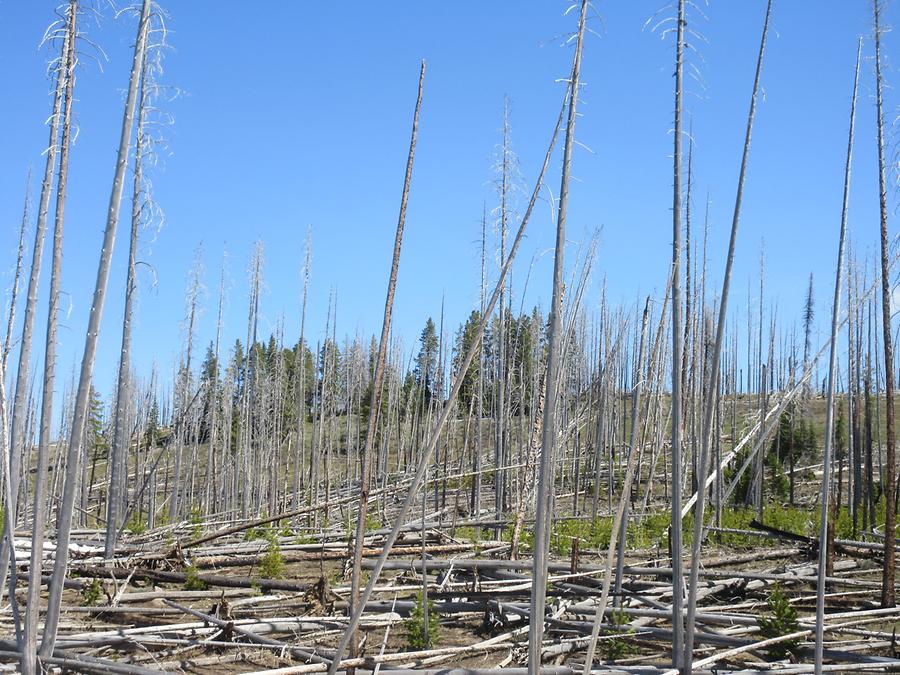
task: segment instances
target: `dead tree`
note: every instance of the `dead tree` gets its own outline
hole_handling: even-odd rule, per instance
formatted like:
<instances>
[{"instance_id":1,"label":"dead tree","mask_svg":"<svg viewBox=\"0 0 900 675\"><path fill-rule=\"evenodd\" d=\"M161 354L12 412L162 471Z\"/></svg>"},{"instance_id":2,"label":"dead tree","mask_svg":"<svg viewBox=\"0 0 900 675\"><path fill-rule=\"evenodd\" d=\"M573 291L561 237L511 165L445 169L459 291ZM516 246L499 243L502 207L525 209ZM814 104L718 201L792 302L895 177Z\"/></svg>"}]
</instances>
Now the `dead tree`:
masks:
<instances>
[{"instance_id":1,"label":"dead tree","mask_svg":"<svg viewBox=\"0 0 900 675\"><path fill-rule=\"evenodd\" d=\"M66 78L66 56L69 47L64 38L57 66L57 75L50 124L50 134L40 195L29 279L26 292L24 313L10 423L9 463L12 500L4 521L4 538L0 545L0 579L5 581L12 553L11 533L16 523L16 507L22 456L24 449L30 362L36 309L41 272L42 257L50 199L52 194L53 176L57 158L59 130ZM59 30L57 21L48 30L46 38L56 36Z\"/></svg>"},{"instance_id":2,"label":"dead tree","mask_svg":"<svg viewBox=\"0 0 900 675\"><path fill-rule=\"evenodd\" d=\"M582 0L572 70L569 81L567 122L559 200L557 211L557 228L551 304L549 323L544 414L536 502L536 515L530 615L528 665L530 674L540 670L547 582L547 561L549 541L549 524L552 506L554 455L557 438L558 379L562 330L564 253L569 181L580 81L582 55L588 0Z\"/></svg>"},{"instance_id":3,"label":"dead tree","mask_svg":"<svg viewBox=\"0 0 900 675\"><path fill-rule=\"evenodd\" d=\"M883 80L881 68L881 47L880 0L873 0L875 50L877 135L878 157L881 269L882 334L884 352L885 428L886 459L884 468L887 475L885 490L886 510L881 602L883 607L895 606L895 591L894 586L895 572L896 476L894 421L894 378L893 339L891 331L891 300L890 257L888 235L885 154L884 145Z\"/></svg>"},{"instance_id":4,"label":"dead tree","mask_svg":"<svg viewBox=\"0 0 900 675\"><path fill-rule=\"evenodd\" d=\"M84 438L92 376L120 208L132 132L137 94L150 20L151 0L144 0L141 11L124 113L118 153L94 292L87 330L75 403L72 426L67 449L67 471L58 518L57 537L57 549L50 586L48 607L40 653L41 657L52 656L59 620L66 572L76 488L76 477L73 472Z\"/></svg>"},{"instance_id":5,"label":"dead tree","mask_svg":"<svg viewBox=\"0 0 900 675\"><path fill-rule=\"evenodd\" d=\"M141 72L134 168L130 233L121 342L114 415L113 441L110 456L110 474L106 516L105 557L110 558L114 556L121 507L125 496L123 473L131 434L125 430L128 425L127 411L129 399L133 303L136 286L136 256L139 230L142 219L145 196L143 170L143 163L147 140L145 130L151 89L147 81L148 64L147 51L144 52Z\"/></svg>"},{"instance_id":6,"label":"dead tree","mask_svg":"<svg viewBox=\"0 0 900 675\"><path fill-rule=\"evenodd\" d=\"M733 263L752 134L764 55L772 7L772 0L768 0L759 50L747 122L730 235L729 246L724 275L713 349L709 362L706 391L707 395L703 411L703 424L701 430L701 448L698 464L698 488L705 485L708 471L707 465L714 426L714 419L721 366L721 355L727 317L727 309ZM692 560L688 590L688 604L685 622L686 627L683 672L690 673L692 669L696 606L699 587L700 554L703 536L703 528L706 488L698 489L694 515L694 529L692 547Z\"/></svg>"},{"instance_id":7,"label":"dead tree","mask_svg":"<svg viewBox=\"0 0 900 675\"><path fill-rule=\"evenodd\" d=\"M373 449L376 438L378 420L381 406L381 398L387 351L389 341L393 306L408 199L410 189L422 98L426 65L423 59L420 69L417 98L413 119L411 137L389 276L381 334L379 339L365 442L360 467L360 496L358 508L357 524L353 548L353 561L351 581L351 599L348 611L352 614L359 590L361 571L361 564L371 479L371 469ZM351 644L351 655L355 656L355 638Z\"/></svg>"},{"instance_id":8,"label":"dead tree","mask_svg":"<svg viewBox=\"0 0 900 675\"><path fill-rule=\"evenodd\" d=\"M829 539L829 522L832 458L832 450L834 439L834 413L837 366L837 340L839 327L840 299L844 259L844 250L848 216L852 156L862 39L859 39L850 116L844 179L842 206L830 336L830 347L824 436L823 469L819 500L820 520L818 562L815 644L815 671L817 675L822 674L822 666L824 645L826 570L830 546L825 544Z\"/></svg>"},{"instance_id":9,"label":"dead tree","mask_svg":"<svg viewBox=\"0 0 900 675\"><path fill-rule=\"evenodd\" d=\"M683 599L683 559L681 514L682 510L683 463L682 452L682 392L683 374L678 370L683 364L683 342L681 286L681 191L683 76L685 9L685 0L679 0L676 33L675 106L674 120L673 189L672 289L672 378L671 433L672 518L670 533L673 576L673 601L672 605L673 639L672 659L674 667L680 667L683 650L689 649L684 644L684 627L682 615Z\"/></svg>"},{"instance_id":10,"label":"dead tree","mask_svg":"<svg viewBox=\"0 0 900 675\"><path fill-rule=\"evenodd\" d=\"M21 224L13 283L10 292L9 310L7 317L7 327L2 350L0 354L0 366L5 374L7 372L8 356L11 349L12 336L14 327L17 301L24 261L25 245L25 237L30 216L29 211L30 186L31 182L31 170L29 169L26 184L25 200Z\"/></svg>"}]
</instances>

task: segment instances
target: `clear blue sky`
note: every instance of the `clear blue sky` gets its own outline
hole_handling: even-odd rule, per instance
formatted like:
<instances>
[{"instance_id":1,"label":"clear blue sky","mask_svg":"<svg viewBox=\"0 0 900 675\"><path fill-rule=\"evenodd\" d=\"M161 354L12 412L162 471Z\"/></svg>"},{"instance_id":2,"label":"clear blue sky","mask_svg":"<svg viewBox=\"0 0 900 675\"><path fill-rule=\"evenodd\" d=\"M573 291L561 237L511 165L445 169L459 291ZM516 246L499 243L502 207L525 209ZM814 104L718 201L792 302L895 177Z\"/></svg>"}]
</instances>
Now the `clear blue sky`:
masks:
<instances>
[{"instance_id":1,"label":"clear blue sky","mask_svg":"<svg viewBox=\"0 0 900 675\"><path fill-rule=\"evenodd\" d=\"M448 324L453 329L478 302L481 205L496 206L492 169L500 136L504 95L510 96L513 146L520 156L523 188L531 190L561 99L573 48L562 44L577 19L565 1L510 0L438 2L167 2L171 34L164 81L185 93L166 107L174 117L167 155L153 173L157 201L167 214L164 228L142 236L140 258L154 267L156 283L143 267L135 328L135 367L146 376L154 359L168 369L182 346L185 279L198 243L204 242L207 295L197 344L213 337L218 270L224 246L230 253L225 345L244 335L248 297L246 269L254 240L264 241L267 259L260 331L266 336L283 315L287 342L299 334L302 250L306 227L312 225L313 259L308 338L322 339L329 291L338 295L338 335L376 333L380 322L420 59L428 59L428 71L395 310L395 328L409 346L445 296ZM863 0L776 0L747 184L732 307L746 312L748 279L756 289L760 241L766 240L768 290L784 319L798 318L809 273L815 272L818 317L828 313L837 237L850 91L857 36L870 34L870 3ZM583 63L584 88L576 137L594 152L576 149L569 219L569 261L595 228L603 228L595 279L607 278L611 298L628 302L663 285L670 254L673 41L643 27L661 6L660 1L596 1ZM86 44L77 83L78 137L71 160L63 284L71 304L60 339L62 377L80 355L113 168L136 21L104 10L101 24L86 19L82 30L109 55L101 71ZM710 275L719 285L765 0L712 0L689 24L705 38L691 58L704 83L691 80L687 103L694 125L697 230L708 192L711 196ZM0 76L5 94L0 114L0 287L9 287L27 167L42 171L51 83L44 72L51 53L37 44L54 14L55 2L0 2ZM871 250L878 227L872 61L863 64L851 223L860 250ZM513 284L520 289L529 259L537 255L526 304L548 303L554 222L545 203L534 217ZM128 239L118 238L95 381L105 393L113 389ZM890 63L898 37L885 38L888 83L898 84ZM887 109L895 110L898 93L887 90ZM884 18L891 24L900 11L894 2ZM549 185L558 192L558 156ZM597 282L587 304L597 306Z\"/></svg>"}]
</instances>

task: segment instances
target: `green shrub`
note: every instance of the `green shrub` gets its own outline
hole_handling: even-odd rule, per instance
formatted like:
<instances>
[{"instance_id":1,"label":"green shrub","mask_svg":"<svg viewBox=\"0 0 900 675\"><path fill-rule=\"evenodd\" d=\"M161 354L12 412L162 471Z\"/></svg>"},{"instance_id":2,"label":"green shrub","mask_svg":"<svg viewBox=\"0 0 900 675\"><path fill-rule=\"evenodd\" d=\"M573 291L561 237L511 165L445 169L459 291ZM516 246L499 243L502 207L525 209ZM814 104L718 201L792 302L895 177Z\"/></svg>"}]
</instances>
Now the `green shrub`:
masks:
<instances>
[{"instance_id":1,"label":"green shrub","mask_svg":"<svg viewBox=\"0 0 900 675\"><path fill-rule=\"evenodd\" d=\"M636 649L635 645L625 637L619 636L602 640L599 644L601 657L606 661L614 662L635 653ZM625 628L629 621L628 615L623 611L618 612L612 611L610 618L610 629L620 633L633 633L633 629Z\"/></svg>"},{"instance_id":2,"label":"green shrub","mask_svg":"<svg viewBox=\"0 0 900 675\"><path fill-rule=\"evenodd\" d=\"M770 481L765 485L771 495L780 500L785 500L789 497L790 482L785 472L781 461L775 452L770 452L766 458L766 464L771 476Z\"/></svg>"},{"instance_id":3,"label":"green shrub","mask_svg":"<svg viewBox=\"0 0 900 675\"><path fill-rule=\"evenodd\" d=\"M82 586L81 593L84 605L89 606L95 606L99 604L103 594L103 589L99 579L93 578L89 584Z\"/></svg>"},{"instance_id":4,"label":"green shrub","mask_svg":"<svg viewBox=\"0 0 900 675\"><path fill-rule=\"evenodd\" d=\"M634 547L641 548L651 548L657 546L667 546L669 529L671 524L671 513L664 511L647 515L642 519L639 526L629 529L629 540ZM687 532L691 531L689 526Z\"/></svg>"},{"instance_id":5,"label":"green shrub","mask_svg":"<svg viewBox=\"0 0 900 675\"><path fill-rule=\"evenodd\" d=\"M185 568L185 573L186 577L183 586L185 590L191 591L204 590L207 588L207 584L199 576L197 568L193 565L190 565Z\"/></svg>"},{"instance_id":6,"label":"green shrub","mask_svg":"<svg viewBox=\"0 0 900 675\"><path fill-rule=\"evenodd\" d=\"M404 623L407 633L407 642L409 647L415 651L432 647L438 642L440 628L439 621L432 601L428 600L428 619L426 627L425 614L425 606L423 600L423 593L418 591L411 615Z\"/></svg>"},{"instance_id":7,"label":"green shrub","mask_svg":"<svg viewBox=\"0 0 900 675\"><path fill-rule=\"evenodd\" d=\"M126 525L126 530L133 535L140 535L147 531L146 523L142 519L140 513L134 512L130 518Z\"/></svg>"},{"instance_id":8,"label":"green shrub","mask_svg":"<svg viewBox=\"0 0 900 675\"><path fill-rule=\"evenodd\" d=\"M259 568L260 577L267 579L277 579L283 577L285 563L277 540L273 537L269 542L266 553L260 561Z\"/></svg>"},{"instance_id":9,"label":"green shrub","mask_svg":"<svg viewBox=\"0 0 900 675\"><path fill-rule=\"evenodd\" d=\"M464 539L475 542L482 540L482 530L480 527L466 526L460 526L456 528L455 535L457 538ZM512 529L508 528L511 534Z\"/></svg>"},{"instance_id":10,"label":"green shrub","mask_svg":"<svg viewBox=\"0 0 900 675\"><path fill-rule=\"evenodd\" d=\"M763 522L767 525L797 534L811 536L816 536L817 532L818 515L804 509L793 507L786 507L776 503L765 506Z\"/></svg>"},{"instance_id":11,"label":"green shrub","mask_svg":"<svg viewBox=\"0 0 900 675\"><path fill-rule=\"evenodd\" d=\"M767 639L783 636L801 630L797 620L798 612L790 603L779 584L775 584L768 598L770 613L758 619L761 634ZM798 648L801 641L797 638L781 642L767 648L772 655L780 659L785 658Z\"/></svg>"},{"instance_id":12,"label":"green shrub","mask_svg":"<svg viewBox=\"0 0 900 675\"><path fill-rule=\"evenodd\" d=\"M188 523L193 526L191 531L193 538L197 538L201 536L202 532L202 515L200 509L200 507L196 505L192 507L188 520Z\"/></svg>"}]
</instances>

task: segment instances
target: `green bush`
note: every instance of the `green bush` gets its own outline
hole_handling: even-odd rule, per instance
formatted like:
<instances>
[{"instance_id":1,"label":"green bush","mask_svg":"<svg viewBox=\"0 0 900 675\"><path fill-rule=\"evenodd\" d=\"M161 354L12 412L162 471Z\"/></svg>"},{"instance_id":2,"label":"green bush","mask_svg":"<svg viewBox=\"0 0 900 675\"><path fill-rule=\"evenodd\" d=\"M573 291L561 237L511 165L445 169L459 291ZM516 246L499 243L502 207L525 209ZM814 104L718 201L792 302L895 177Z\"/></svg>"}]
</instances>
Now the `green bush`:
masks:
<instances>
[{"instance_id":1,"label":"green bush","mask_svg":"<svg viewBox=\"0 0 900 675\"><path fill-rule=\"evenodd\" d=\"M425 614L425 606L423 600L423 593L418 591L411 615L404 623L407 633L407 642L409 647L415 651L432 647L438 642L440 628L439 621L432 601L428 600L428 619L426 627Z\"/></svg>"},{"instance_id":2,"label":"green bush","mask_svg":"<svg viewBox=\"0 0 900 675\"><path fill-rule=\"evenodd\" d=\"M133 535L140 535L147 531L146 523L142 519L138 512L134 512L126 525L126 530Z\"/></svg>"},{"instance_id":3,"label":"green bush","mask_svg":"<svg viewBox=\"0 0 900 675\"><path fill-rule=\"evenodd\" d=\"M269 542L266 553L261 560L259 566L259 572L261 577L267 579L278 579L283 576L285 563L277 540L273 537Z\"/></svg>"},{"instance_id":4,"label":"green bush","mask_svg":"<svg viewBox=\"0 0 900 675\"><path fill-rule=\"evenodd\" d=\"M640 548L650 548L656 546L662 546L667 547L668 541L668 534L671 523L671 513L665 511L647 515L641 520L640 525L636 528L629 528L634 530L633 532L629 531L629 538L633 546ZM691 532L690 527L686 531Z\"/></svg>"},{"instance_id":5,"label":"green bush","mask_svg":"<svg viewBox=\"0 0 900 675\"><path fill-rule=\"evenodd\" d=\"M767 615L759 618L758 622L761 634L767 639L783 636L801 630L797 620L798 612L790 603L779 584L775 584L768 598L768 603L770 611ZM801 641L796 638L791 640L781 642L767 648L770 653L777 658L782 659L787 657L799 647Z\"/></svg>"},{"instance_id":6,"label":"green bush","mask_svg":"<svg viewBox=\"0 0 900 675\"><path fill-rule=\"evenodd\" d=\"M186 578L183 585L184 590L192 591L203 590L207 589L207 585L200 577L197 569L194 565L190 565L185 568Z\"/></svg>"},{"instance_id":7,"label":"green bush","mask_svg":"<svg viewBox=\"0 0 900 675\"><path fill-rule=\"evenodd\" d=\"M765 506L763 520L765 524L783 530L802 535L813 536L817 535L818 514L800 508L783 506L776 503Z\"/></svg>"},{"instance_id":8,"label":"green bush","mask_svg":"<svg viewBox=\"0 0 900 675\"><path fill-rule=\"evenodd\" d=\"M770 452L766 458L766 464L770 474L771 478L766 487L771 495L780 500L785 500L789 498L790 482L785 472L781 461L775 452Z\"/></svg>"},{"instance_id":9,"label":"green bush","mask_svg":"<svg viewBox=\"0 0 900 675\"><path fill-rule=\"evenodd\" d=\"M625 637L617 636L609 639L602 640L599 644L601 657L606 661L615 662L635 653L636 649L635 645ZM633 633L633 629L625 628L629 621L629 616L623 611L618 612L612 611L610 618L610 629L620 633Z\"/></svg>"},{"instance_id":10,"label":"green bush","mask_svg":"<svg viewBox=\"0 0 900 675\"><path fill-rule=\"evenodd\" d=\"M89 584L82 586L81 592L84 605L89 606L95 606L99 604L103 594L103 589L99 579L93 578Z\"/></svg>"}]
</instances>

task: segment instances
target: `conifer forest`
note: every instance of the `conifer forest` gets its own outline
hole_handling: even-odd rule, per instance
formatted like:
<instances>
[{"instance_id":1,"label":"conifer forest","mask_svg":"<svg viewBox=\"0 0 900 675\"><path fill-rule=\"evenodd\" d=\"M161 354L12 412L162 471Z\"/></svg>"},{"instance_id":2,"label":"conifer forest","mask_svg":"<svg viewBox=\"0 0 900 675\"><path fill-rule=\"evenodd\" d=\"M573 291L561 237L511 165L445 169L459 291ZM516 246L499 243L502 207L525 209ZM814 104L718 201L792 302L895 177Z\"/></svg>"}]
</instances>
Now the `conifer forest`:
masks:
<instances>
[{"instance_id":1,"label":"conifer forest","mask_svg":"<svg viewBox=\"0 0 900 675\"><path fill-rule=\"evenodd\" d=\"M665 104L671 127L656 151L668 161L666 220L655 232L667 255L636 261L628 297L609 292L603 278L610 251L597 235L582 237L569 216L584 153L578 125L616 101L599 71L602 17L617 1L540 2L540 11L566 22L555 110L540 135L516 136L516 114L497 83L495 166L484 166L492 202L449 236L474 241L471 259L456 261L480 280L464 315L447 310L437 297L414 334L398 329L405 309L394 302L414 280L403 238L430 227L411 211L417 200L417 161L441 85L427 57L406 64L407 88L392 115L403 116L405 161L390 176L392 211L372 213L370 225L383 243L365 279L348 266L342 273L377 297L378 325L345 316L338 292L316 283L318 226L292 226L296 257L293 317L274 319L266 311L268 249L260 238L238 268L210 241L197 248L192 266L179 272L185 303L169 310L181 338L177 350L146 355L141 297L153 292L149 267L167 254L167 225L158 232L149 259L140 246L165 203L150 188L168 181L156 160L162 127L177 129L166 65L179 61L177 20L186 3L145 0L117 9L97 0L47 4L42 50L49 63L47 113L33 122L50 140L33 154L21 219L8 227L0 357L0 670L27 673L268 673L727 674L900 672L897 554L898 476L895 421L898 164L886 0L847 0L870 31L850 36L843 62L842 135L819 140L840 152L832 185L821 187L834 211L814 234L821 247L797 254L797 266L827 250L824 269L779 306L768 286L773 270L755 244L764 226L752 220L752 242L743 237L742 207L755 201L754 184L768 169L753 158L758 118L780 114L766 99L766 80L790 65L768 58L785 0L741 0L757 18L740 29L753 43L732 83L741 114L728 113L733 145L718 171L728 179L727 218L710 223L706 179L693 160L707 149L693 109L717 104L689 96L708 14L728 18L731 1L678 0L647 8L648 30L667 44ZM104 86L121 92L113 116L119 145L97 165L110 198L91 226L103 234L90 256L69 254L81 225L64 232L70 159L80 153L78 112L96 105L78 78L97 16L128 27L130 67L103 73ZM91 280L84 325L70 323L64 269ZM528 267L535 227L554 232L545 275ZM113 386L94 368L103 358L115 360ZM288 66L302 87L303 70L329 67L300 60ZM854 214L857 188L875 218ZM538 162L519 163L514 147L537 153ZM590 162L608 163L611 151L595 146ZM302 211L303 185L285 204ZM641 282L652 267L666 283ZM742 259L753 273L732 273ZM59 346L78 343L74 359Z\"/></svg>"}]
</instances>

